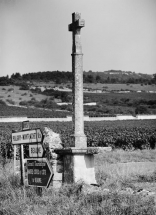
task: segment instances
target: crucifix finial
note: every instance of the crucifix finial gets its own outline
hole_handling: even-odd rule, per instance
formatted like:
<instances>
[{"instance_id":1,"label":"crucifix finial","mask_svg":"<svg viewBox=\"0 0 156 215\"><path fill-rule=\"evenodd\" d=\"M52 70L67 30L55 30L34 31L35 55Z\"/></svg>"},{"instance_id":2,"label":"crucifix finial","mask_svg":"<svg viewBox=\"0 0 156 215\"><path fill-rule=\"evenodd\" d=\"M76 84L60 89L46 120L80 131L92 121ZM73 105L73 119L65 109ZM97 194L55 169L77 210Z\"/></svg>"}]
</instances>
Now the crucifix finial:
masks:
<instances>
[{"instance_id":1,"label":"crucifix finial","mask_svg":"<svg viewBox=\"0 0 156 215\"><path fill-rule=\"evenodd\" d=\"M85 22L84 19L81 19L81 14L79 13L73 13L72 16L72 21L71 25L70 23L68 27L69 31L74 31L81 28L85 26Z\"/></svg>"}]
</instances>

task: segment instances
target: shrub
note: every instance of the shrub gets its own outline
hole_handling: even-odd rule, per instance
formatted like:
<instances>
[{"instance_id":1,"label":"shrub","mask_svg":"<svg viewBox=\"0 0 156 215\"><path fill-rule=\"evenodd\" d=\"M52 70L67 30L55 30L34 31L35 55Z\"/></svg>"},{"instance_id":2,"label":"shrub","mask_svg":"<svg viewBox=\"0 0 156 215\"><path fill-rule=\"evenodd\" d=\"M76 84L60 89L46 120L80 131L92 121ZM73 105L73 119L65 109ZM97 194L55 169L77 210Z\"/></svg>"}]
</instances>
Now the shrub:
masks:
<instances>
[{"instance_id":1,"label":"shrub","mask_svg":"<svg viewBox=\"0 0 156 215\"><path fill-rule=\"evenodd\" d=\"M147 107L140 105L138 106L137 106L135 110L135 114L149 114L149 109L148 111Z\"/></svg>"},{"instance_id":2,"label":"shrub","mask_svg":"<svg viewBox=\"0 0 156 215\"><path fill-rule=\"evenodd\" d=\"M15 103L13 100L9 99L5 100L10 104L14 105Z\"/></svg>"},{"instance_id":3,"label":"shrub","mask_svg":"<svg viewBox=\"0 0 156 215\"><path fill-rule=\"evenodd\" d=\"M14 91L14 88L10 88L9 87L8 92L13 91Z\"/></svg>"},{"instance_id":4,"label":"shrub","mask_svg":"<svg viewBox=\"0 0 156 215\"><path fill-rule=\"evenodd\" d=\"M21 96L26 96L27 94L28 93L25 93L21 94Z\"/></svg>"},{"instance_id":5,"label":"shrub","mask_svg":"<svg viewBox=\"0 0 156 215\"><path fill-rule=\"evenodd\" d=\"M28 84L24 83L22 83L19 89L20 90L29 90L29 88Z\"/></svg>"},{"instance_id":6,"label":"shrub","mask_svg":"<svg viewBox=\"0 0 156 215\"><path fill-rule=\"evenodd\" d=\"M26 101L22 101L18 104L22 106L27 106L28 102Z\"/></svg>"},{"instance_id":7,"label":"shrub","mask_svg":"<svg viewBox=\"0 0 156 215\"><path fill-rule=\"evenodd\" d=\"M6 103L2 100L0 100L0 105L2 105L6 106Z\"/></svg>"}]
</instances>

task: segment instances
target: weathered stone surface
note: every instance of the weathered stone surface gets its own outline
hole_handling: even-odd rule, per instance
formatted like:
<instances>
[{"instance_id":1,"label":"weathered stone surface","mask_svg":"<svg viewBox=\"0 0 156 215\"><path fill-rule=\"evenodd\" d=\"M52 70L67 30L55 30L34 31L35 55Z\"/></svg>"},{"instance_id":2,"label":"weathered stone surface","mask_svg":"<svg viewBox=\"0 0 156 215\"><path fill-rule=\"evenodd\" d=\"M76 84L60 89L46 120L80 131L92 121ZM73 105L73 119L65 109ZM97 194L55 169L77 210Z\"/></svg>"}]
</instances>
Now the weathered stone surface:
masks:
<instances>
[{"instance_id":1,"label":"weathered stone surface","mask_svg":"<svg viewBox=\"0 0 156 215\"><path fill-rule=\"evenodd\" d=\"M73 91L73 133L72 140L70 144L71 147L84 148L88 147L87 146L87 139L84 133L84 125L83 114L84 116L83 109L83 58L81 40L81 36L80 31L81 33L81 28L84 27L84 20L81 19L81 14L79 13L73 13L72 16L72 22L69 26L69 31L72 31L73 36L72 57L72 63L73 83L73 87L72 85Z\"/></svg>"},{"instance_id":2,"label":"weathered stone surface","mask_svg":"<svg viewBox=\"0 0 156 215\"><path fill-rule=\"evenodd\" d=\"M54 151L57 147L57 149L61 149L63 148L61 139L59 134L52 131L52 129L45 127L43 131L44 136L43 145L43 146L46 151L47 156L51 164L54 174L52 183L54 187L60 187L62 184L62 180L63 164L63 160L62 156L55 153Z\"/></svg>"},{"instance_id":3,"label":"weathered stone surface","mask_svg":"<svg viewBox=\"0 0 156 215\"><path fill-rule=\"evenodd\" d=\"M86 154L90 155L88 154L94 155L92 154L97 154L104 151L110 151L113 149L110 147L88 147L84 148L83 146L83 148L71 147L70 148L56 149L54 149L54 153L55 152L58 154L66 155L67 154Z\"/></svg>"},{"instance_id":4,"label":"weathered stone surface","mask_svg":"<svg viewBox=\"0 0 156 215\"><path fill-rule=\"evenodd\" d=\"M48 150L52 153L54 153L54 149L56 148L60 149L63 148L61 139L59 134L56 133L52 131L53 130L47 127L45 127L43 131L44 138L43 141L43 147L46 149L50 149ZM55 157L53 157L54 159L57 158L57 154L53 155Z\"/></svg>"}]
</instances>

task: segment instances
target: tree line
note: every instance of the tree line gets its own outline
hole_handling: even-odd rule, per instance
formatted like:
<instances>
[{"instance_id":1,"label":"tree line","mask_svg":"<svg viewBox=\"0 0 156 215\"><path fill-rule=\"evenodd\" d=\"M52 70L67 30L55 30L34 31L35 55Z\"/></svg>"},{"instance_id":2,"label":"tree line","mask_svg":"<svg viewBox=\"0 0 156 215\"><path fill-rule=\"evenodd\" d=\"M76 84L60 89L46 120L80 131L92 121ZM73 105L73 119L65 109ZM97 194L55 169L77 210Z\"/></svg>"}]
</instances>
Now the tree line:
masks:
<instances>
[{"instance_id":1,"label":"tree line","mask_svg":"<svg viewBox=\"0 0 156 215\"><path fill-rule=\"evenodd\" d=\"M103 72L92 72L91 70L87 72L85 70L83 73L83 79L84 83L116 83L137 84L155 84L156 82L156 74L152 75L142 74L140 73L138 74L134 72L127 72L115 70L111 70ZM9 78L8 74L7 76L0 77L0 85L2 86L14 84L19 84L26 81L32 82L35 81L44 81L46 82L51 81L57 84L66 83L71 83L73 79L72 74L71 72L67 71L68 72L60 71L48 71L44 72L37 72L29 73L21 75L20 73L13 73L10 78Z\"/></svg>"}]
</instances>

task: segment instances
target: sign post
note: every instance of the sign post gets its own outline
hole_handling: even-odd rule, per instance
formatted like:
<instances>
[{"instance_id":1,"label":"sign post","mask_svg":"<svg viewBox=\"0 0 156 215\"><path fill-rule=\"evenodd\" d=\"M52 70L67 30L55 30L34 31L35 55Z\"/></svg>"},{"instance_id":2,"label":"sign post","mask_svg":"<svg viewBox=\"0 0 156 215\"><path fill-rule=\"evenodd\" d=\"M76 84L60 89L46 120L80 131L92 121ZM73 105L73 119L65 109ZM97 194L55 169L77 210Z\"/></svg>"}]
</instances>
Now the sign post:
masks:
<instances>
[{"instance_id":1,"label":"sign post","mask_svg":"<svg viewBox=\"0 0 156 215\"><path fill-rule=\"evenodd\" d=\"M14 174L15 176L16 168L16 145L14 145Z\"/></svg>"},{"instance_id":2,"label":"sign post","mask_svg":"<svg viewBox=\"0 0 156 215\"><path fill-rule=\"evenodd\" d=\"M24 131L25 130L29 130L30 126L29 121L23 121L22 124L22 130Z\"/></svg>"},{"instance_id":3,"label":"sign post","mask_svg":"<svg viewBox=\"0 0 156 215\"><path fill-rule=\"evenodd\" d=\"M40 128L30 130L29 121L26 121L22 123L22 131L17 132L12 132L12 143L14 146L14 170L15 172L16 156L16 145L20 145L20 159L21 179L21 185L25 185L25 178L24 161L24 157L23 144L28 144L29 146L29 159L27 159L28 183L29 186L35 186L37 195L41 196L42 194L42 187L48 187L54 174L51 166L47 158L43 158L44 152L43 146L42 145L43 137L44 137Z\"/></svg>"},{"instance_id":4,"label":"sign post","mask_svg":"<svg viewBox=\"0 0 156 215\"><path fill-rule=\"evenodd\" d=\"M51 181L53 175L53 171L48 160L45 158L34 158L32 159L27 159L27 163L28 179L28 184L29 186L44 187L48 187Z\"/></svg>"},{"instance_id":5,"label":"sign post","mask_svg":"<svg viewBox=\"0 0 156 215\"><path fill-rule=\"evenodd\" d=\"M20 162L21 176L21 184L22 186L25 185L25 177L24 164L24 155L23 146L21 143L20 148Z\"/></svg>"},{"instance_id":6,"label":"sign post","mask_svg":"<svg viewBox=\"0 0 156 215\"><path fill-rule=\"evenodd\" d=\"M39 128L37 129L29 130L29 121L26 121L22 123L22 131L18 132L13 132L12 135L12 144L15 146L19 144L20 146L20 160L21 178L21 185L24 185L25 183L25 179L24 162L24 157L23 144L27 144L38 143L42 142L43 138L43 135L40 129ZM36 149L41 153L38 154L43 155L43 148L40 147ZM14 155L15 157L15 152ZM14 162L15 164L15 161Z\"/></svg>"},{"instance_id":7,"label":"sign post","mask_svg":"<svg viewBox=\"0 0 156 215\"><path fill-rule=\"evenodd\" d=\"M43 135L40 129L35 129L31 130L26 130L18 132L12 133L12 144L30 144L42 142L43 138Z\"/></svg>"},{"instance_id":8,"label":"sign post","mask_svg":"<svg viewBox=\"0 0 156 215\"><path fill-rule=\"evenodd\" d=\"M37 144L35 145L29 145L29 157L32 157L39 158L43 157L43 154L44 152L42 144Z\"/></svg>"}]
</instances>

